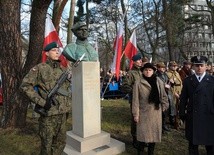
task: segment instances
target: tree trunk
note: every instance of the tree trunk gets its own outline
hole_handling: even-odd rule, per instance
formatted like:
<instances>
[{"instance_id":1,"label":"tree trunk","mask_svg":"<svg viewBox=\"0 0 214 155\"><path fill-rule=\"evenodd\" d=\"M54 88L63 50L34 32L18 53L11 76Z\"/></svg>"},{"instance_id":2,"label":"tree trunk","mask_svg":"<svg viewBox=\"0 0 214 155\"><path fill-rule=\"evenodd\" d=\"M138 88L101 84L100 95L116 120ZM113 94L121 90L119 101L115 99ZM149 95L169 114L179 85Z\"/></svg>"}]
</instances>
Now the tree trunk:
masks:
<instances>
[{"instance_id":1,"label":"tree trunk","mask_svg":"<svg viewBox=\"0 0 214 155\"><path fill-rule=\"evenodd\" d=\"M0 0L0 39L0 48L1 52L0 59L1 70L3 81L3 105L2 122L1 126L4 128L10 127L15 128L20 127L24 127L26 123L26 119L27 109L29 101L25 97L24 95L20 93L19 89L23 76L35 65L40 61L41 57L41 53L43 46L44 37L45 19L48 7L51 1L52 0L43 0L45 1L38 0L34 0L32 6L31 18L30 25L30 36L29 51L27 55L27 59L24 67L22 71L22 66L23 66L21 61L22 57L21 35L20 26L20 0L11 0L3 1L5 0Z\"/></svg>"},{"instance_id":2,"label":"tree trunk","mask_svg":"<svg viewBox=\"0 0 214 155\"><path fill-rule=\"evenodd\" d=\"M59 27L61 16L62 18L62 13L66 4L68 0L64 0L60 1L58 0L54 0L54 4L53 15L52 21L53 19L53 23L57 32L59 33L60 25Z\"/></svg>"},{"instance_id":3,"label":"tree trunk","mask_svg":"<svg viewBox=\"0 0 214 155\"><path fill-rule=\"evenodd\" d=\"M5 0L0 0L0 45L1 43L0 50L0 62L3 85L3 111L2 122L1 126L4 127L11 126L9 127L17 126L21 123L22 119L19 119L26 115L26 113L22 111L22 107L21 109L19 99L15 95L19 87L21 79L21 66L22 66L21 62L22 54L20 24L20 0L11 0L3 1Z\"/></svg>"},{"instance_id":4,"label":"tree trunk","mask_svg":"<svg viewBox=\"0 0 214 155\"><path fill-rule=\"evenodd\" d=\"M41 62L41 57L43 46L44 39L45 23L46 16L48 8L52 0L34 0L32 4L31 18L30 21L30 31L29 50L27 56L27 57L23 71L23 76L24 76L28 73L31 68L40 62Z\"/></svg>"},{"instance_id":5,"label":"tree trunk","mask_svg":"<svg viewBox=\"0 0 214 155\"><path fill-rule=\"evenodd\" d=\"M128 21L127 20L126 9L129 9L125 7L124 0L120 0L123 14L124 19L121 20L124 20L125 36L124 38L126 39L124 40L125 46L127 43L129 38L128 37L128 23L127 25ZM126 63L125 65L126 61L125 55L122 55L121 62L121 68L120 66L121 70L125 71L126 69ZM125 47L122 48L122 52L123 54L124 50Z\"/></svg>"},{"instance_id":6,"label":"tree trunk","mask_svg":"<svg viewBox=\"0 0 214 155\"><path fill-rule=\"evenodd\" d=\"M75 0L71 0L71 3L69 17L68 25L67 36L67 44L71 43L72 41L72 33L71 29L73 25L74 19L75 4Z\"/></svg>"}]
</instances>

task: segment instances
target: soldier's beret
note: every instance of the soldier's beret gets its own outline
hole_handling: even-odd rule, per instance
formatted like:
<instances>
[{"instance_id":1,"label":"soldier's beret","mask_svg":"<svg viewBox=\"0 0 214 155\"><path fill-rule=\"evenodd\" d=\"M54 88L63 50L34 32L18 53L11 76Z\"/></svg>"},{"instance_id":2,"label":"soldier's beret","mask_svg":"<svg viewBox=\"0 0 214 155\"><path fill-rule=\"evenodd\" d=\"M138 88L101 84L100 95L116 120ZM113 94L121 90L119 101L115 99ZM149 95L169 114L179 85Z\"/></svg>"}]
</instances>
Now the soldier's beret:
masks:
<instances>
[{"instance_id":1,"label":"soldier's beret","mask_svg":"<svg viewBox=\"0 0 214 155\"><path fill-rule=\"evenodd\" d=\"M51 50L53 48L59 48L59 46L56 42L53 42L49 43L49 44L45 46L44 51L48 51L47 52Z\"/></svg>"},{"instance_id":2,"label":"soldier's beret","mask_svg":"<svg viewBox=\"0 0 214 155\"><path fill-rule=\"evenodd\" d=\"M84 26L86 26L86 23L84 22L78 22L76 23L75 23L71 29L73 31L75 31Z\"/></svg>"},{"instance_id":3,"label":"soldier's beret","mask_svg":"<svg viewBox=\"0 0 214 155\"><path fill-rule=\"evenodd\" d=\"M178 64L174 61L170 61L169 64L169 66L178 66Z\"/></svg>"},{"instance_id":4,"label":"soldier's beret","mask_svg":"<svg viewBox=\"0 0 214 155\"><path fill-rule=\"evenodd\" d=\"M142 71L147 68L150 68L154 70L155 72L156 70L156 69L152 63L148 63L144 64L145 65L141 68L141 72Z\"/></svg>"},{"instance_id":5,"label":"soldier's beret","mask_svg":"<svg viewBox=\"0 0 214 155\"><path fill-rule=\"evenodd\" d=\"M203 64L207 63L208 59L207 57L203 56L195 56L191 58L191 62L194 64Z\"/></svg>"},{"instance_id":6,"label":"soldier's beret","mask_svg":"<svg viewBox=\"0 0 214 155\"><path fill-rule=\"evenodd\" d=\"M138 54L137 54L133 56L132 59L134 61L140 60L141 58L142 57Z\"/></svg>"},{"instance_id":7,"label":"soldier's beret","mask_svg":"<svg viewBox=\"0 0 214 155\"><path fill-rule=\"evenodd\" d=\"M165 68L167 66L163 63L165 62L159 62L158 64L157 62L157 67L160 68Z\"/></svg>"}]
</instances>

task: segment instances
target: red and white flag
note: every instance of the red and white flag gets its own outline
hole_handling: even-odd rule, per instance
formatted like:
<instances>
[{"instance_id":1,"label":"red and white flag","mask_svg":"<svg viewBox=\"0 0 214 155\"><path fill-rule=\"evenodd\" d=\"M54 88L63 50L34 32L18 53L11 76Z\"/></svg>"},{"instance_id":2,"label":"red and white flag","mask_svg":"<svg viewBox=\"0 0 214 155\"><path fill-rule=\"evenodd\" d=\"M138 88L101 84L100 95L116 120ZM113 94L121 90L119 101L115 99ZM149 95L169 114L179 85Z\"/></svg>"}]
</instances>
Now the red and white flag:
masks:
<instances>
[{"instance_id":1,"label":"red and white flag","mask_svg":"<svg viewBox=\"0 0 214 155\"><path fill-rule=\"evenodd\" d=\"M43 47L44 48L49 44L52 42L57 42L59 46L60 47L62 48L63 46L61 42L57 32L52 22L52 21L48 15L46 18L45 33L45 35ZM60 55L59 60L62 62L60 62L62 66L67 67L68 63L66 59L63 55ZM47 57L44 51L42 53L42 62L45 62L47 58Z\"/></svg>"},{"instance_id":2,"label":"red and white flag","mask_svg":"<svg viewBox=\"0 0 214 155\"><path fill-rule=\"evenodd\" d=\"M130 63L129 65L130 69L131 69L133 65L132 57L137 54L137 49L136 38L136 34L135 30L134 30L131 36L131 37L128 42L125 48L124 53L125 51L125 55L128 59L129 57Z\"/></svg>"},{"instance_id":3,"label":"red and white flag","mask_svg":"<svg viewBox=\"0 0 214 155\"><path fill-rule=\"evenodd\" d=\"M115 73L117 80L119 80L120 68L120 63L122 52L123 36L123 28L122 23L119 27L119 32L118 30L117 34L114 44L114 48L113 48L115 52L115 53L112 66L111 67L112 74L113 73Z\"/></svg>"}]
</instances>

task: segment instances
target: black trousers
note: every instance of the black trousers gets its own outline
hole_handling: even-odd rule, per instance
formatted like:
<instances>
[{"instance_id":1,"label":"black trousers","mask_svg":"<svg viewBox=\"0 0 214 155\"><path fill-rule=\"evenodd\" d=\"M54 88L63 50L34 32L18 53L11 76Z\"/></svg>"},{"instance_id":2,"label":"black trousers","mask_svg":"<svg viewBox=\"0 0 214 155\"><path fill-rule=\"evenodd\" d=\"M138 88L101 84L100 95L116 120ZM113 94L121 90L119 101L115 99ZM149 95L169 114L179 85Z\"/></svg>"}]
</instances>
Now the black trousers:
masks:
<instances>
[{"instance_id":1,"label":"black trousers","mask_svg":"<svg viewBox=\"0 0 214 155\"><path fill-rule=\"evenodd\" d=\"M189 155L199 155L198 146L200 145L195 145L191 142L189 142ZM214 145L205 145L206 151L207 151L207 155L214 155Z\"/></svg>"},{"instance_id":2,"label":"black trousers","mask_svg":"<svg viewBox=\"0 0 214 155\"><path fill-rule=\"evenodd\" d=\"M133 138L133 139L134 144L137 140L136 139L136 121L135 123L134 118L132 114L132 105L130 102L130 106L131 118L131 134Z\"/></svg>"},{"instance_id":3,"label":"black trousers","mask_svg":"<svg viewBox=\"0 0 214 155\"><path fill-rule=\"evenodd\" d=\"M137 142L139 143L139 147L137 151L138 151L138 154L136 155L143 155L144 149L148 144L148 155L154 155L155 143L151 143Z\"/></svg>"}]
</instances>

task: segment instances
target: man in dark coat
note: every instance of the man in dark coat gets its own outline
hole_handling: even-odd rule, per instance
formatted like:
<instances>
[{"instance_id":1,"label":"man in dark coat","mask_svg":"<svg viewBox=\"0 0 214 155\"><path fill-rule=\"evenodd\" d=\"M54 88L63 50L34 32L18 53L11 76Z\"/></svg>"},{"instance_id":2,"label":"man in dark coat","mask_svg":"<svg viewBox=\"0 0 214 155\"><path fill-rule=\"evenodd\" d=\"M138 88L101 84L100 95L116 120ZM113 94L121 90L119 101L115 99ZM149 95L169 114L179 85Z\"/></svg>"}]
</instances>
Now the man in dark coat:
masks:
<instances>
[{"instance_id":1,"label":"man in dark coat","mask_svg":"<svg viewBox=\"0 0 214 155\"><path fill-rule=\"evenodd\" d=\"M171 85L171 84L168 77L166 73L166 64L165 66L164 62L161 62L157 63L157 69L156 73L157 77L159 77L164 83L166 93L167 93L169 104L172 104L172 93L170 89ZM164 133L166 131L170 131L166 124L166 120L169 115L170 113L171 115L171 107L169 110L169 111L162 112L162 132ZM170 107L172 106L168 106Z\"/></svg>"},{"instance_id":2,"label":"man in dark coat","mask_svg":"<svg viewBox=\"0 0 214 155\"><path fill-rule=\"evenodd\" d=\"M199 145L205 145L207 151L207 155L214 155L214 98L214 77L206 73L206 64L208 59L203 56L196 56L192 57L191 61L195 70L195 74L188 77L184 80L183 87L180 98L180 106L179 113L181 119L186 121L185 131L185 135L189 143L189 155L199 155L198 148Z\"/></svg>"}]
</instances>

